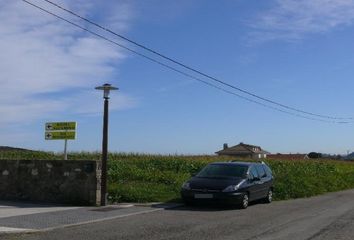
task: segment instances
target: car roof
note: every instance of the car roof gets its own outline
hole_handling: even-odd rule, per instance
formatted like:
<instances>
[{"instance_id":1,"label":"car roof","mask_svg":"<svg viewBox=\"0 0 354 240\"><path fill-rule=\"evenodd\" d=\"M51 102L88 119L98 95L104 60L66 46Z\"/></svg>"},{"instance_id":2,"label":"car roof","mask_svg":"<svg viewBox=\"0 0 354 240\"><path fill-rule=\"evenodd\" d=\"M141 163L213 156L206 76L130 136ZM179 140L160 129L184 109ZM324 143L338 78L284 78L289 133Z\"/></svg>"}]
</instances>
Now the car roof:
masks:
<instances>
[{"instance_id":1,"label":"car roof","mask_svg":"<svg viewBox=\"0 0 354 240\"><path fill-rule=\"evenodd\" d=\"M230 162L217 162L211 163L209 164L216 165L239 165L248 166L248 167L252 165L258 164L260 163L254 162L245 162L237 161L234 161Z\"/></svg>"}]
</instances>

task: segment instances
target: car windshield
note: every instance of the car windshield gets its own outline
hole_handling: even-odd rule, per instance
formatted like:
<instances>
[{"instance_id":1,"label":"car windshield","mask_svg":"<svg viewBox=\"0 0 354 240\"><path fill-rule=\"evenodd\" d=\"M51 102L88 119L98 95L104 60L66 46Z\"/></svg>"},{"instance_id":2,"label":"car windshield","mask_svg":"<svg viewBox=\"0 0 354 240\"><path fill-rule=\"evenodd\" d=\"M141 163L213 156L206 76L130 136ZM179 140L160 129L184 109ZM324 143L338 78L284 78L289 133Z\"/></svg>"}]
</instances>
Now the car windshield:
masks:
<instances>
[{"instance_id":1,"label":"car windshield","mask_svg":"<svg viewBox=\"0 0 354 240\"><path fill-rule=\"evenodd\" d=\"M234 165L228 164L210 164L201 170L196 176L196 177L217 178L237 178L244 177L247 171L248 167L247 166L232 164Z\"/></svg>"}]
</instances>

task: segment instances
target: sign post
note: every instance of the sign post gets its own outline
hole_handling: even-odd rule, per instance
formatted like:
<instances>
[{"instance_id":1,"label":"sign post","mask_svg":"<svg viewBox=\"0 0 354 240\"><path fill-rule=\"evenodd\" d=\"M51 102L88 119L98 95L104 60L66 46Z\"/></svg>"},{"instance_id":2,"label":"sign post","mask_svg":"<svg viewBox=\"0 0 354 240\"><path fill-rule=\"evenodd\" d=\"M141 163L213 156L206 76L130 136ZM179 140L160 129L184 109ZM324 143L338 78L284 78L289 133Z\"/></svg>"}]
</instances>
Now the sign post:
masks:
<instances>
[{"instance_id":1,"label":"sign post","mask_svg":"<svg viewBox=\"0 0 354 240\"><path fill-rule=\"evenodd\" d=\"M63 140L65 141L64 144L64 160L65 160L69 159L67 157L67 139Z\"/></svg>"},{"instance_id":2,"label":"sign post","mask_svg":"<svg viewBox=\"0 0 354 240\"><path fill-rule=\"evenodd\" d=\"M76 122L49 122L45 124L45 140L64 140L64 160L67 160L67 140L75 140L76 136L76 132L77 124Z\"/></svg>"}]
</instances>

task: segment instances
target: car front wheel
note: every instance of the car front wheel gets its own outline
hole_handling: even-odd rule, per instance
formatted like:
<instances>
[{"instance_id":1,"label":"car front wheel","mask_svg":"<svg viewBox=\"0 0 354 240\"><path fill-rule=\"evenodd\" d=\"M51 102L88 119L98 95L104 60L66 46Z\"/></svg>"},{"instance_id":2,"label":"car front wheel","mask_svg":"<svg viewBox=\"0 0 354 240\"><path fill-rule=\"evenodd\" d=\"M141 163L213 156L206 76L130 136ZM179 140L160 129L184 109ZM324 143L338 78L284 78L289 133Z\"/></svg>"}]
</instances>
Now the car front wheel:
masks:
<instances>
[{"instance_id":1,"label":"car front wheel","mask_svg":"<svg viewBox=\"0 0 354 240\"><path fill-rule=\"evenodd\" d=\"M249 198L247 193L245 193L242 198L242 200L240 204L240 208L242 209L246 209L248 207L249 203Z\"/></svg>"},{"instance_id":2,"label":"car front wheel","mask_svg":"<svg viewBox=\"0 0 354 240\"><path fill-rule=\"evenodd\" d=\"M183 199L183 202L185 206L193 206L196 204L191 200L187 200Z\"/></svg>"}]
</instances>

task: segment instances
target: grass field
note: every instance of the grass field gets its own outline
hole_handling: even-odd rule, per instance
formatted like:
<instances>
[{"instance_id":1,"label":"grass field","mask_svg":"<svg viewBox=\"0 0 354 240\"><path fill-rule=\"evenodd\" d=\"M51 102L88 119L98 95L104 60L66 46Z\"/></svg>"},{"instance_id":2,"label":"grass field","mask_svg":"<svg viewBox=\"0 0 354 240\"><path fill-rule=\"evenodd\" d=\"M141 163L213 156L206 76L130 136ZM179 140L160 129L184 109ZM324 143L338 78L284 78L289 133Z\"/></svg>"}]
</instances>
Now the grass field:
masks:
<instances>
[{"instance_id":1,"label":"grass field","mask_svg":"<svg viewBox=\"0 0 354 240\"><path fill-rule=\"evenodd\" d=\"M180 188L181 184L208 163L218 161L228 161L234 158L211 156L174 156L134 154L111 153L109 156L108 188L110 201L115 202L147 202L178 201ZM268 159L264 161L269 164L273 171L275 178L275 200L280 200L304 197L308 197L325 193L347 189L354 188L354 163L346 162L323 160L307 160L297 161L275 160ZM0 159L47 159L60 160L62 156L48 152L0 152ZM96 160L100 158L100 154L93 152L84 152L80 153L69 153L69 159L76 160Z\"/></svg>"}]
</instances>

